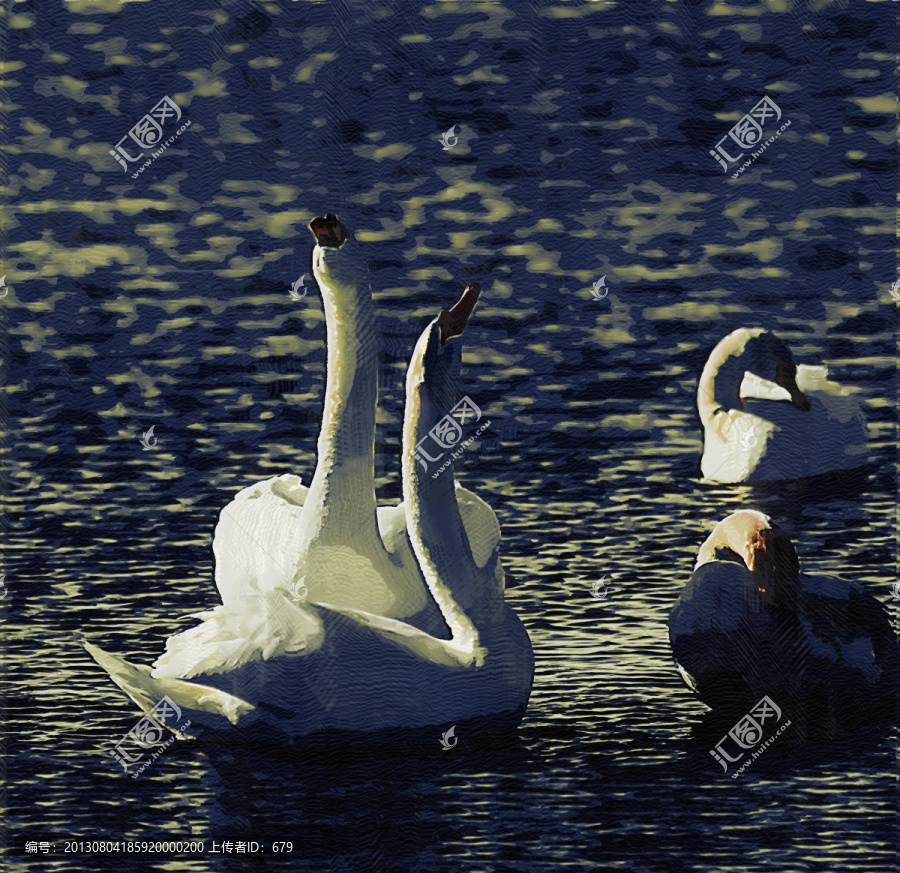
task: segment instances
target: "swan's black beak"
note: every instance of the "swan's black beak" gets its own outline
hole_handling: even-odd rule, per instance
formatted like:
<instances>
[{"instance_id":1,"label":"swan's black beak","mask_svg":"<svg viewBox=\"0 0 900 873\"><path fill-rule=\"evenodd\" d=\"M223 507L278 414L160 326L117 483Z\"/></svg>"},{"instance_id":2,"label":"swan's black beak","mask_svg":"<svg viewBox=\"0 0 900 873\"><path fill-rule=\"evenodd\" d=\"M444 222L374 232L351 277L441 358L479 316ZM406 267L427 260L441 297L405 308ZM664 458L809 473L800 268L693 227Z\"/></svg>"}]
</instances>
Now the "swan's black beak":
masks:
<instances>
[{"instance_id":1,"label":"swan's black beak","mask_svg":"<svg viewBox=\"0 0 900 873\"><path fill-rule=\"evenodd\" d=\"M438 317L438 322L441 332L441 346L445 345L448 339L462 334L469 319L473 312L481 292L480 285L475 281L467 286L460 299L450 311L442 310Z\"/></svg>"},{"instance_id":2,"label":"swan's black beak","mask_svg":"<svg viewBox=\"0 0 900 873\"><path fill-rule=\"evenodd\" d=\"M747 564L765 601L778 605L791 605L796 598L799 587L799 559L790 538L781 528L773 524L769 530L761 531L757 542L752 546L747 558Z\"/></svg>"},{"instance_id":3,"label":"swan's black beak","mask_svg":"<svg viewBox=\"0 0 900 873\"><path fill-rule=\"evenodd\" d=\"M314 235L319 246L329 248L339 248L350 237L350 233L347 229L334 214L329 213L324 217L315 218L310 222L309 226Z\"/></svg>"},{"instance_id":4,"label":"swan's black beak","mask_svg":"<svg viewBox=\"0 0 900 873\"><path fill-rule=\"evenodd\" d=\"M796 381L796 366L791 362L787 362L780 358L776 358L777 370L775 381L779 386L785 388L789 393L791 402L794 406L804 411L808 411L812 408L808 399L799 388Z\"/></svg>"},{"instance_id":5,"label":"swan's black beak","mask_svg":"<svg viewBox=\"0 0 900 873\"><path fill-rule=\"evenodd\" d=\"M803 411L808 411L812 408L810 402L808 399L794 382L793 384L782 385L789 391L792 404Z\"/></svg>"}]
</instances>

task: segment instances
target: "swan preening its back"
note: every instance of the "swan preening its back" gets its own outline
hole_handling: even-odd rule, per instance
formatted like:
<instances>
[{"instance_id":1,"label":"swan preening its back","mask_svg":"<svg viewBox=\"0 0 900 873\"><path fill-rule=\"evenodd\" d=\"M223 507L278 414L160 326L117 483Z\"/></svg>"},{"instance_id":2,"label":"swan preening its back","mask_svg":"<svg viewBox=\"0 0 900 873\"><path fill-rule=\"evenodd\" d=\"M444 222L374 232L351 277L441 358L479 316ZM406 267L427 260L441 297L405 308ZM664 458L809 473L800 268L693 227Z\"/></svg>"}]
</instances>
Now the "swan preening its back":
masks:
<instances>
[{"instance_id":1,"label":"swan preening its back","mask_svg":"<svg viewBox=\"0 0 900 873\"><path fill-rule=\"evenodd\" d=\"M741 509L720 522L701 546L693 573L669 617L669 638L676 664L686 682L709 707L741 710L767 694L790 715L825 719L826 723L851 722L858 716L869 717L896 710L899 670L897 642L887 614L881 604L858 584L836 578L801 574L798 556L788 535L761 512Z\"/></svg>"},{"instance_id":2,"label":"swan preening its back","mask_svg":"<svg viewBox=\"0 0 900 873\"><path fill-rule=\"evenodd\" d=\"M755 482L800 479L863 466L867 463L867 437L865 421L853 391L829 380L825 366L797 366L787 345L768 330L739 328L718 342L703 370L698 387L697 403L704 434L701 473L706 480L725 483Z\"/></svg>"},{"instance_id":3,"label":"swan preening its back","mask_svg":"<svg viewBox=\"0 0 900 873\"><path fill-rule=\"evenodd\" d=\"M798 556L788 535L760 511L740 509L720 522L700 548L696 566L669 617L669 637L676 663L687 684L712 708L745 711L767 694L790 714L829 726L852 724L859 708L868 713L896 709L899 671L896 639L883 606L858 584L835 578L801 574ZM705 436L701 469L705 480L726 483L787 481L858 468L867 464L867 428L855 392L828 379L825 366L797 366L788 345L767 330L739 328L721 340L712 351L700 379L696 401Z\"/></svg>"},{"instance_id":4,"label":"swan preening its back","mask_svg":"<svg viewBox=\"0 0 900 873\"><path fill-rule=\"evenodd\" d=\"M164 695L188 713L193 723L218 731L234 727L277 738L294 739L329 730L366 731L436 725L481 718L521 716L530 694L534 658L526 630L504 599L504 575L499 560L499 524L487 503L455 483L452 467L435 480L416 460L416 446L456 404L462 351L449 339L462 333L481 289L470 285L457 305L434 318L418 340L408 369L401 460L404 501L397 507L375 507L374 452L378 349L372 300L362 287L364 264L356 242L332 214L310 223L318 243L313 250L313 270L324 300L327 332L327 378L316 469L308 488L294 475L284 474L246 488L223 510L214 537L215 579L223 604L198 615L202 623L167 640L167 650L151 668L131 664L88 643L85 647L123 690L146 712Z\"/></svg>"}]
</instances>

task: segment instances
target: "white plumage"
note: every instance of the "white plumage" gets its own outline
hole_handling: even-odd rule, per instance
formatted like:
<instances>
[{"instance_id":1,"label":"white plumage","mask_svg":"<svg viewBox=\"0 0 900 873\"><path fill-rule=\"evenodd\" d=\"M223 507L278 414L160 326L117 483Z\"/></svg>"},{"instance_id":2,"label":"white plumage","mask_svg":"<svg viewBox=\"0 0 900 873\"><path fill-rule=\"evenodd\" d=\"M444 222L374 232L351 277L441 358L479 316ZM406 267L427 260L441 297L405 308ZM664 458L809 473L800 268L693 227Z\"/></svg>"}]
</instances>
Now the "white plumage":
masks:
<instances>
[{"instance_id":1,"label":"white plumage","mask_svg":"<svg viewBox=\"0 0 900 873\"><path fill-rule=\"evenodd\" d=\"M701 473L706 480L725 483L756 482L806 478L865 466L868 456L866 424L859 403L859 390L829 380L826 366L795 366L787 346L766 330L740 328L727 336L714 348L700 379L697 401L704 433Z\"/></svg>"}]
</instances>

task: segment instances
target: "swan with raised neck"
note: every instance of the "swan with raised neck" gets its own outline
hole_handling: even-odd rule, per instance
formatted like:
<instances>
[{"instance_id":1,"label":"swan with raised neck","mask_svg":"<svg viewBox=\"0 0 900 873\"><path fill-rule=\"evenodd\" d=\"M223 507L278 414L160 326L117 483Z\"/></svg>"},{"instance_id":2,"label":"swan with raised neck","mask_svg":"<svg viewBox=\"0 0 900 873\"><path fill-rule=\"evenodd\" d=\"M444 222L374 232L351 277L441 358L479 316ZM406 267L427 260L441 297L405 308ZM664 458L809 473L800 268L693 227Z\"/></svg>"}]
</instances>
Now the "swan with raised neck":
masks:
<instances>
[{"instance_id":1,"label":"swan with raised neck","mask_svg":"<svg viewBox=\"0 0 900 873\"><path fill-rule=\"evenodd\" d=\"M402 510L392 507L375 508L374 455L379 346L371 297L365 278L366 261L362 249L333 214L310 223L317 240L312 252L313 271L323 302L327 355L323 407L315 464L307 479L289 472L243 488L221 512L213 540L216 583L224 605L237 602L245 595L280 590L299 600L314 597L401 618L411 617L424 627L441 620L415 563L404 527Z\"/></svg>"},{"instance_id":2,"label":"swan with raised neck","mask_svg":"<svg viewBox=\"0 0 900 873\"><path fill-rule=\"evenodd\" d=\"M409 616L426 606L425 589L414 567L397 566L388 555L378 530L374 473L374 454L378 376L378 336L371 296L364 284L365 259L349 232L334 215L330 214L309 224L317 240L312 256L313 273L322 293L327 335L327 366L322 423L318 440L317 465L299 518L302 535L298 565L290 586L303 585L311 602L322 601L369 610L380 614Z\"/></svg>"},{"instance_id":3,"label":"swan with raised neck","mask_svg":"<svg viewBox=\"0 0 900 873\"><path fill-rule=\"evenodd\" d=\"M459 344L446 345L449 339L462 333L480 295L480 287L473 282L450 312L443 311L424 329L413 352L407 374L401 467L407 528L416 559L430 593L450 632L450 640L437 638L401 622L355 609L340 609L334 604L318 604L345 614L421 658L441 666L470 668L483 666L488 651L482 644L482 630L507 617L502 613L503 579L496 552L483 558L483 565L476 562L462 518L452 465L437 477L416 457L416 447L455 404L461 361Z\"/></svg>"},{"instance_id":4,"label":"swan with raised neck","mask_svg":"<svg viewBox=\"0 0 900 873\"><path fill-rule=\"evenodd\" d=\"M461 354L457 343L444 348L450 338L461 332L477 298L478 286L470 286L457 306L433 320L418 341L407 376L407 403L404 417L402 465L405 515L416 563L451 637L433 636L399 619L313 598L295 603L283 589L247 590L237 599L200 616L205 622L168 640L174 654L186 655L181 664L159 659L153 669L131 664L86 642L86 649L128 695L146 710L164 693L200 723L218 729L230 725L250 728L261 720L267 727L297 738L324 729L374 730L497 716L521 716L530 694L535 659L527 632L503 597L504 576L498 560L499 526L493 513L481 499L455 484L452 466L437 476L421 470L415 446L455 401ZM329 488L339 470L343 445L338 445L336 459L324 475L321 528L328 526Z\"/></svg>"}]
</instances>

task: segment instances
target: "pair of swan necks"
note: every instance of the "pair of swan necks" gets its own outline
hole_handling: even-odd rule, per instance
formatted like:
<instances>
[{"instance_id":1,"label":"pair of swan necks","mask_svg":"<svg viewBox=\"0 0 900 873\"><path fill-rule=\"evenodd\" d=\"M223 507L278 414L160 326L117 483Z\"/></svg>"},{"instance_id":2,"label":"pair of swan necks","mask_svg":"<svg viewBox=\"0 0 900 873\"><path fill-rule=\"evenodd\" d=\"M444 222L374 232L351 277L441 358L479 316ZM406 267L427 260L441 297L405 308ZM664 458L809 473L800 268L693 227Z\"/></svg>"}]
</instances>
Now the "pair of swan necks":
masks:
<instances>
[{"instance_id":1,"label":"pair of swan necks","mask_svg":"<svg viewBox=\"0 0 900 873\"><path fill-rule=\"evenodd\" d=\"M413 449L428 433L438 417L447 414L455 401L460 359L459 347L443 351L449 340L462 334L482 292L478 283L470 283L451 310L442 310L424 331L417 344L408 370L402 458L403 489L409 539L424 581L451 632L451 640L436 638L396 618L313 599L313 605L345 616L426 660L445 667L464 668L481 666L487 653L480 643L479 632L468 614L473 604L460 604L446 584L447 578L470 574L469 587L485 572L474 563L458 506L452 470L434 480L429 473L418 468ZM374 341L374 318L368 298L340 292L357 281L330 252L341 248L352 235L332 213L309 223L318 244L313 254L313 270L323 292L329 327L329 369L333 377L350 382L350 392L361 392L356 408L372 415L372 421L348 421L338 397L347 390L327 391L325 416L339 423L346 432L320 440L318 465L305 508L318 518L313 535L328 538L323 521L329 511L327 479L342 468L341 443L358 451L362 465L373 467L374 404L367 400L377 392L375 373L363 373L353 361L339 360L336 350L350 340L357 348ZM383 551L375 520L374 489L366 488L366 495L353 493L357 509L354 523L359 531L378 542L372 553Z\"/></svg>"},{"instance_id":2,"label":"pair of swan necks","mask_svg":"<svg viewBox=\"0 0 900 873\"><path fill-rule=\"evenodd\" d=\"M402 465L406 526L416 565L410 566L387 551L378 528L374 483L374 445L378 358L372 297L361 289L362 265L352 252L336 255L351 235L331 214L310 224L318 243L313 253L314 273L322 291L328 335L328 372L317 466L298 519L301 535L295 554L301 555L294 580L308 583L306 604L342 615L356 625L434 666L458 670L484 666L487 650L481 643L481 633L493 634L498 595L502 602L502 584L497 584L496 552L476 564L459 508L452 468L435 479L415 461L415 447L435 424L435 417L448 414L454 401L461 358L460 345L446 343L462 333L479 297L480 287L470 284L455 307L436 316L418 340L407 378ZM242 647L224 615L227 656L213 669L197 660L193 637L168 651L151 668L130 663L84 641L85 648L120 688L147 712L163 694L180 706L221 716L235 725L256 706L203 680L204 675L222 673L250 660L269 658L254 631ZM317 649L323 627L319 617L299 603L290 610L282 603L280 618L292 626L308 617L306 644L286 652ZM401 620L426 607L429 592L450 632L450 639L434 637ZM201 654L221 653L223 642L215 625L200 646ZM255 587L260 580L248 579L250 597L266 597ZM366 580L362 598L353 581ZM341 567L350 567L352 577L342 574ZM277 644L278 633L264 643ZM248 650L248 658L239 661L242 650Z\"/></svg>"}]
</instances>

